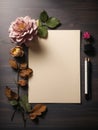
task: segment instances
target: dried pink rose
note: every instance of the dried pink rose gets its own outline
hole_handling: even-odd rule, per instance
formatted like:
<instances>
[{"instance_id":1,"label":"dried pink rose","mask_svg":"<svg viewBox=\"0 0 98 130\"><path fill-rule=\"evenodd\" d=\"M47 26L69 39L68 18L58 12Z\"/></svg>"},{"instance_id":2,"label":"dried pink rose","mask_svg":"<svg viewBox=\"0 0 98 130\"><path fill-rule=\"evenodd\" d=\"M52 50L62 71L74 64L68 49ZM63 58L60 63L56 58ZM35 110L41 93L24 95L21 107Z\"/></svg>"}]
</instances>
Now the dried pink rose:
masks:
<instances>
[{"instance_id":1,"label":"dried pink rose","mask_svg":"<svg viewBox=\"0 0 98 130\"><path fill-rule=\"evenodd\" d=\"M12 22L9 28L9 37L10 37L12 42L22 44L32 40L37 36L37 31L38 27L37 22L35 19L32 19L28 16L24 16L26 17L20 17L16 18L16 20Z\"/></svg>"},{"instance_id":2,"label":"dried pink rose","mask_svg":"<svg viewBox=\"0 0 98 130\"><path fill-rule=\"evenodd\" d=\"M10 54L14 57L22 57L24 54L23 48L21 46L17 46L15 47L10 50Z\"/></svg>"},{"instance_id":3,"label":"dried pink rose","mask_svg":"<svg viewBox=\"0 0 98 130\"><path fill-rule=\"evenodd\" d=\"M83 38L87 40L91 38L91 34L88 32L84 32L83 34Z\"/></svg>"}]
</instances>

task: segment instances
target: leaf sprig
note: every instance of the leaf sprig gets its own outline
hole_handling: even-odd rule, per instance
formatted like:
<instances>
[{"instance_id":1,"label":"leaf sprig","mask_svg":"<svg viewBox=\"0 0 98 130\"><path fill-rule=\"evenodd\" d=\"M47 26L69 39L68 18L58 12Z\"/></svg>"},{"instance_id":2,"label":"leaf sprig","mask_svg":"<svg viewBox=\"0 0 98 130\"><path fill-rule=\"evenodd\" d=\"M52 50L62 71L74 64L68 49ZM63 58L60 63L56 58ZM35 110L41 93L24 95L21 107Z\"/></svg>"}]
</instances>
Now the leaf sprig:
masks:
<instances>
[{"instance_id":1,"label":"leaf sprig","mask_svg":"<svg viewBox=\"0 0 98 130\"><path fill-rule=\"evenodd\" d=\"M26 95L20 96L20 95L19 91L20 87L27 87L27 82L28 78L32 76L33 72L33 70L32 69L28 67L27 63L23 62L24 63L21 63L24 57L23 56L21 57L17 57L17 60L14 56L14 59L10 59L9 62L10 67L16 71L17 73L17 79L16 83L17 87L17 92L14 92L10 87L6 86L5 90L5 94L8 99L10 104L15 108L15 110L12 115L11 120L13 120L16 112L19 111L20 111L24 122L24 126L26 126L26 120L29 119L34 120L40 116L45 112L47 107L45 107L47 106L42 104L38 105L38 103L36 108L36 104L33 109L32 106L29 102L28 104L28 96ZM42 109L43 107L44 105L44 109ZM18 46L14 47L17 48L17 47ZM39 111L40 115L38 113ZM22 50L24 53L23 49ZM38 107L39 106L41 107Z\"/></svg>"},{"instance_id":2,"label":"leaf sprig","mask_svg":"<svg viewBox=\"0 0 98 130\"><path fill-rule=\"evenodd\" d=\"M38 36L42 38L47 38L48 34L48 27L50 29L54 29L60 25L61 23L59 22L61 21L54 17L49 17L48 13L44 10L44 11L41 12L39 17L38 24L39 25L38 28Z\"/></svg>"},{"instance_id":3,"label":"leaf sprig","mask_svg":"<svg viewBox=\"0 0 98 130\"><path fill-rule=\"evenodd\" d=\"M10 88L7 86L6 86L5 90L5 94L9 101L9 102L15 109L14 113L12 115L11 120L13 120L14 116L16 112L16 111L20 111L22 114L24 122L24 126L26 126L26 121L28 118L32 120L34 120L43 115L43 113L45 113L47 109L46 105L42 104L36 104L32 109L32 105L29 103L28 102L28 96L26 95L21 96L21 97L15 92Z\"/></svg>"},{"instance_id":4,"label":"leaf sprig","mask_svg":"<svg viewBox=\"0 0 98 130\"><path fill-rule=\"evenodd\" d=\"M28 118L32 120L34 120L38 118L44 114L42 113L45 113L47 109L47 106L43 104L36 104L32 109L32 105L29 103L28 102L28 96L26 95L20 96L20 92L19 91L20 87L26 87L27 85L28 78L32 76L33 72L33 70L28 67L28 63L22 62L23 61L26 59L25 56L25 51L23 51L27 48L24 49L24 45L23 47L22 44L15 47L10 50L10 53L13 58L14 59L10 59L9 62L10 67L16 71L17 73L17 79L16 83L17 87L17 92L14 92L10 87L6 86L5 90L5 94L8 99L10 104L15 108L15 110L12 115L11 120L13 120L16 112L19 111L21 112L24 123L24 127L26 125L26 121ZM41 38L47 38L48 34L48 29L54 29L58 27L61 24L59 19L58 19L54 17L50 17L46 11L44 9L40 14L39 19L37 21L38 27L38 31L37 35Z\"/></svg>"}]
</instances>

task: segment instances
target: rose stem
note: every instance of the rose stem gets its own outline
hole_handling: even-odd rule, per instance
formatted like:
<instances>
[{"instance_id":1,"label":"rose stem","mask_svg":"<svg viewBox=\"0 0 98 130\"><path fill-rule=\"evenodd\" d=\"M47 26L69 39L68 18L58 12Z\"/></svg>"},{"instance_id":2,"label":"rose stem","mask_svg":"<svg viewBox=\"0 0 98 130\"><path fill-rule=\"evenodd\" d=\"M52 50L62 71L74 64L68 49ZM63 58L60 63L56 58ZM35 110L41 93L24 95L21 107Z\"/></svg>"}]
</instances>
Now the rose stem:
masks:
<instances>
[{"instance_id":1,"label":"rose stem","mask_svg":"<svg viewBox=\"0 0 98 130\"><path fill-rule=\"evenodd\" d=\"M18 62L18 68L17 79L17 83L19 80L19 74L20 68L20 64ZM11 121L13 121L15 114L17 110L18 106L17 107L13 113L11 119ZM18 91L17 89L18 93L17 92L18 96L19 98L19 85L17 85L17 87ZM18 99L18 101L19 101L19 100ZM19 104L19 103L18 102L18 104Z\"/></svg>"}]
</instances>

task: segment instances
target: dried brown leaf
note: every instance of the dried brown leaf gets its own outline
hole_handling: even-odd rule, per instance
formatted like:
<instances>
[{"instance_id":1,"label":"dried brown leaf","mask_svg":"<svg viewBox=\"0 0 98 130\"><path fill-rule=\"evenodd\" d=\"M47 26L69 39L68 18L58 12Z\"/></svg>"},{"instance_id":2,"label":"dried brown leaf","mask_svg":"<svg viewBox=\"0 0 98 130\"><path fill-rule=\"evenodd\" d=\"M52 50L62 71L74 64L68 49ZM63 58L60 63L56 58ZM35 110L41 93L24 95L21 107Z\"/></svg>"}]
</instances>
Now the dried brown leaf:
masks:
<instances>
[{"instance_id":1,"label":"dried brown leaf","mask_svg":"<svg viewBox=\"0 0 98 130\"><path fill-rule=\"evenodd\" d=\"M18 94L17 94L13 91L7 86L6 86L5 90L5 94L9 100L17 100L19 98Z\"/></svg>"},{"instance_id":2,"label":"dried brown leaf","mask_svg":"<svg viewBox=\"0 0 98 130\"><path fill-rule=\"evenodd\" d=\"M18 84L22 87L26 86L27 84L27 80L22 79L18 81Z\"/></svg>"},{"instance_id":3,"label":"dried brown leaf","mask_svg":"<svg viewBox=\"0 0 98 130\"><path fill-rule=\"evenodd\" d=\"M21 69L26 69L27 67L27 63L24 63L20 64L20 69L23 70Z\"/></svg>"},{"instance_id":4,"label":"dried brown leaf","mask_svg":"<svg viewBox=\"0 0 98 130\"><path fill-rule=\"evenodd\" d=\"M17 60L11 59L9 61L9 65L14 69L18 69L18 65L16 61Z\"/></svg>"},{"instance_id":5,"label":"dried brown leaf","mask_svg":"<svg viewBox=\"0 0 98 130\"><path fill-rule=\"evenodd\" d=\"M33 109L32 111L35 112L41 112L41 113L45 111L46 111L46 105L42 104L36 104Z\"/></svg>"},{"instance_id":6,"label":"dried brown leaf","mask_svg":"<svg viewBox=\"0 0 98 130\"><path fill-rule=\"evenodd\" d=\"M31 120L35 119L37 116L41 116L43 112L45 112L47 108L46 105L42 104L37 104L37 106L36 104L29 115Z\"/></svg>"},{"instance_id":7,"label":"dried brown leaf","mask_svg":"<svg viewBox=\"0 0 98 130\"><path fill-rule=\"evenodd\" d=\"M37 118L37 115L34 113L30 113L29 116L31 120L33 120Z\"/></svg>"},{"instance_id":8,"label":"dried brown leaf","mask_svg":"<svg viewBox=\"0 0 98 130\"><path fill-rule=\"evenodd\" d=\"M22 78L27 78L31 76L33 72L33 70L29 68L26 69L22 70L21 70L19 74Z\"/></svg>"}]
</instances>

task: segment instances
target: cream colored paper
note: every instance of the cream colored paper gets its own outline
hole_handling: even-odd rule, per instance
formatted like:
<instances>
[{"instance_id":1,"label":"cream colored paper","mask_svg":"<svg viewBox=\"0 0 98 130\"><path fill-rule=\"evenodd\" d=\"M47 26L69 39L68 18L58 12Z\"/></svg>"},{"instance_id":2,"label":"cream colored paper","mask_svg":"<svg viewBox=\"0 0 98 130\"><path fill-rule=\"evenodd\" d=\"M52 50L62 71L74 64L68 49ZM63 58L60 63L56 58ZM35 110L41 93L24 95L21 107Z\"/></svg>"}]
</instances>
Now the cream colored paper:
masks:
<instances>
[{"instance_id":1,"label":"cream colored paper","mask_svg":"<svg viewBox=\"0 0 98 130\"><path fill-rule=\"evenodd\" d=\"M32 77L29 80L29 90L28 95L30 104L31 103L80 103L80 30L50 30L47 39L39 39L38 42L32 44L32 46L29 50L29 67L33 69L34 72Z\"/></svg>"}]
</instances>

